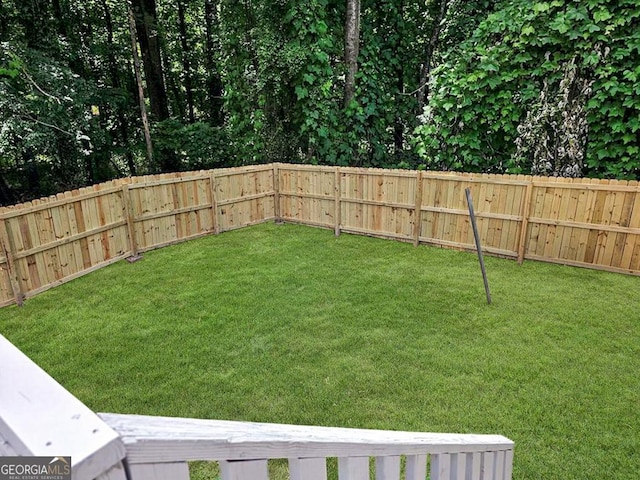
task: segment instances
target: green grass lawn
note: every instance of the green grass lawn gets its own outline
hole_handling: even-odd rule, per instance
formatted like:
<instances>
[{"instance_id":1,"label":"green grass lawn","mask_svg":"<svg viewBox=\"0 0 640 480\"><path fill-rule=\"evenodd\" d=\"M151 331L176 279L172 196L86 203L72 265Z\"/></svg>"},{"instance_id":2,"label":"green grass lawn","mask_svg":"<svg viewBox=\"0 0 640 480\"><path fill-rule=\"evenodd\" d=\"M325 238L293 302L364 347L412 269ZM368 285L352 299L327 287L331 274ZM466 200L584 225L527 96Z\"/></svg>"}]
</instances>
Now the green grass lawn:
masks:
<instances>
[{"instance_id":1,"label":"green grass lawn","mask_svg":"<svg viewBox=\"0 0 640 480\"><path fill-rule=\"evenodd\" d=\"M0 309L0 332L95 411L399 430L503 434L516 442L514 479L631 479L640 473L640 278L541 263L485 258L494 302L487 306L476 255L352 235L336 238L331 231L292 225L263 224L146 253L139 263L120 262L26 301L25 306Z\"/></svg>"}]
</instances>

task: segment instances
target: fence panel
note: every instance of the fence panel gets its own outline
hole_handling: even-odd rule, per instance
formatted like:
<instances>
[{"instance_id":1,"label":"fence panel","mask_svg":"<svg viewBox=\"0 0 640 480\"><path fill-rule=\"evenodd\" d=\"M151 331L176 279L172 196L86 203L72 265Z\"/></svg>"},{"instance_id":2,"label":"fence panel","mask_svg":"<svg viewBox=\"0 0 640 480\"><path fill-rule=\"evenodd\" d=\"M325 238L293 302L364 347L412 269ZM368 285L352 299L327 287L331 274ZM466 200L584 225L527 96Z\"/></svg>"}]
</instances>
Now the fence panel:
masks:
<instances>
[{"instance_id":1,"label":"fence panel","mask_svg":"<svg viewBox=\"0 0 640 480\"><path fill-rule=\"evenodd\" d=\"M401 170L365 169L341 169L341 190L340 194L342 227L344 231L408 241L413 241L413 227L416 209L416 173Z\"/></svg>"},{"instance_id":2,"label":"fence panel","mask_svg":"<svg viewBox=\"0 0 640 480\"><path fill-rule=\"evenodd\" d=\"M335 227L336 221L335 209L336 197L336 181L335 168L288 165L278 164L279 180L280 215L283 220L325 227Z\"/></svg>"},{"instance_id":3,"label":"fence panel","mask_svg":"<svg viewBox=\"0 0 640 480\"><path fill-rule=\"evenodd\" d=\"M15 303L15 294L11 279L12 272L10 272L9 263L7 260L6 249L3 247L0 253L0 307Z\"/></svg>"},{"instance_id":4,"label":"fence panel","mask_svg":"<svg viewBox=\"0 0 640 480\"><path fill-rule=\"evenodd\" d=\"M430 173L422 175L421 229L420 241L433 244L462 249L474 249L473 233L469 221L465 192L466 187L471 190L483 249L490 253L510 257L517 257L520 238L520 230L523 220L523 208L526 197L526 183L522 178L493 175L470 175Z\"/></svg>"},{"instance_id":5,"label":"fence panel","mask_svg":"<svg viewBox=\"0 0 640 480\"><path fill-rule=\"evenodd\" d=\"M244 167L214 171L215 184L214 189L219 231L227 231L262 222L274 218L275 214L274 207L275 187L274 182L273 165L259 165L261 166Z\"/></svg>"},{"instance_id":6,"label":"fence panel","mask_svg":"<svg viewBox=\"0 0 640 480\"><path fill-rule=\"evenodd\" d=\"M572 180L568 179L553 179L537 177L532 179L533 191L531 207L528 213L529 231L525 258L637 274L639 268L640 204L638 182L589 179Z\"/></svg>"},{"instance_id":7,"label":"fence panel","mask_svg":"<svg viewBox=\"0 0 640 480\"><path fill-rule=\"evenodd\" d=\"M21 208L5 209L3 213L7 244L11 250L14 266L17 286L24 294L33 295L84 273L125 257L129 251L126 240L126 222L123 216L121 190L109 183L23 204Z\"/></svg>"},{"instance_id":8,"label":"fence panel","mask_svg":"<svg viewBox=\"0 0 640 480\"><path fill-rule=\"evenodd\" d=\"M173 175L162 175L142 178L129 186L131 205L134 227L134 233L139 251L143 251L201 236L213 232L211 180L209 174L197 173L191 176Z\"/></svg>"}]
</instances>

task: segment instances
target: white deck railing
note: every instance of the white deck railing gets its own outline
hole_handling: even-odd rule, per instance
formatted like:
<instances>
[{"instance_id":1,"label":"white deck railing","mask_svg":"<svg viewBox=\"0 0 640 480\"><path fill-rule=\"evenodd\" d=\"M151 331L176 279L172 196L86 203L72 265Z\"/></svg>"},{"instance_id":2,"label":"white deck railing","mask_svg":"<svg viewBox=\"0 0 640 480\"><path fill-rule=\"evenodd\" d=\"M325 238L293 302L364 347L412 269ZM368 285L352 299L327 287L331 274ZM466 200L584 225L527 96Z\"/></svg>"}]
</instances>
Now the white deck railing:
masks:
<instances>
[{"instance_id":1,"label":"white deck railing","mask_svg":"<svg viewBox=\"0 0 640 480\"><path fill-rule=\"evenodd\" d=\"M270 424L113 414L95 414L36 365L0 335L0 455L72 456L73 478L79 480L189 480L188 461L219 461L221 480L267 480L269 459L288 459L290 480L325 480L327 476L327 458L337 458L339 480L369 480L374 469L376 480L404 479L409 480L508 480L512 478L513 442L499 435L440 434Z\"/></svg>"}]
</instances>

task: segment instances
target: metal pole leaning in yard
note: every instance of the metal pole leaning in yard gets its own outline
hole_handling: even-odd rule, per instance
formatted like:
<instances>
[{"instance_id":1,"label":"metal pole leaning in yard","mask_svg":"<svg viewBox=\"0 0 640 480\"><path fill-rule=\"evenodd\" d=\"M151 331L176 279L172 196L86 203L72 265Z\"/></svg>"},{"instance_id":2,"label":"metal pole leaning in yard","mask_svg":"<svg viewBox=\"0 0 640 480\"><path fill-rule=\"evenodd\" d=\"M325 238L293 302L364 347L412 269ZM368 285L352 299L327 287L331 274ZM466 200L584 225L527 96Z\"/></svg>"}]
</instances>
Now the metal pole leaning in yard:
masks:
<instances>
[{"instance_id":1,"label":"metal pole leaning in yard","mask_svg":"<svg viewBox=\"0 0 640 480\"><path fill-rule=\"evenodd\" d=\"M465 192L469 210L470 217L474 235L476 247L483 278L487 301L488 304L491 304L491 296L485 267L481 248L480 237L478 231L477 226L470 189L466 187Z\"/></svg>"}]
</instances>

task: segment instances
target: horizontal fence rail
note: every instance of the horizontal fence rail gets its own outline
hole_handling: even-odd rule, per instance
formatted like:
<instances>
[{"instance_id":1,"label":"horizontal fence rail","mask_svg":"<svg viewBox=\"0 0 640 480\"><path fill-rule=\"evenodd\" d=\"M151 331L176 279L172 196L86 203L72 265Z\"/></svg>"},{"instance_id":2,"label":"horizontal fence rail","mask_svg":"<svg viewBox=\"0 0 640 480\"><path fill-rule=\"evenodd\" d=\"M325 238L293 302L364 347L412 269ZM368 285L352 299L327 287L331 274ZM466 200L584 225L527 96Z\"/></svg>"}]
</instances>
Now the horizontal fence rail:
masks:
<instances>
[{"instance_id":1,"label":"horizontal fence rail","mask_svg":"<svg viewBox=\"0 0 640 480\"><path fill-rule=\"evenodd\" d=\"M474 248L464 191L471 188L483 249L486 253L519 260L530 259L638 275L640 271L640 188L637 181L550 178L519 175L492 175L281 164L270 164L247 167L125 178L10 207L0 208L0 306L22 303L23 299L122 259L152 249L275 219L333 229L337 235L346 232L467 250Z\"/></svg>"}]
</instances>

